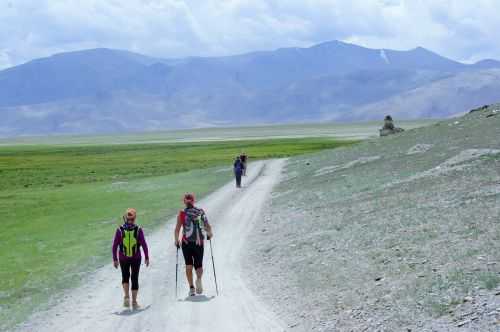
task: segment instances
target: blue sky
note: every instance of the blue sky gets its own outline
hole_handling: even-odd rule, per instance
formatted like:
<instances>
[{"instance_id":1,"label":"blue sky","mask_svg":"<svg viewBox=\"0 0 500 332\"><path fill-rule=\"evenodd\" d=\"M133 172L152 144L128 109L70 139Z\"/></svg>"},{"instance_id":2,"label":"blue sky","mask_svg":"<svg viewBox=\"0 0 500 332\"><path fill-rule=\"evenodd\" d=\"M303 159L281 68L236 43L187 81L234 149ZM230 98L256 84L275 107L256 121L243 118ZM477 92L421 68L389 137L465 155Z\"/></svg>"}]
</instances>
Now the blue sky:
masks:
<instances>
[{"instance_id":1,"label":"blue sky","mask_svg":"<svg viewBox=\"0 0 500 332\"><path fill-rule=\"evenodd\" d=\"M159 57L176 57L194 55L225 55L290 46L309 46L316 43L336 39L375 48L409 49L422 46L454 59L470 62L485 58L500 58L500 45L497 34L500 30L500 1L495 0L302 0L80 0L0 0L0 69L59 52L98 47L120 48Z\"/></svg>"}]
</instances>

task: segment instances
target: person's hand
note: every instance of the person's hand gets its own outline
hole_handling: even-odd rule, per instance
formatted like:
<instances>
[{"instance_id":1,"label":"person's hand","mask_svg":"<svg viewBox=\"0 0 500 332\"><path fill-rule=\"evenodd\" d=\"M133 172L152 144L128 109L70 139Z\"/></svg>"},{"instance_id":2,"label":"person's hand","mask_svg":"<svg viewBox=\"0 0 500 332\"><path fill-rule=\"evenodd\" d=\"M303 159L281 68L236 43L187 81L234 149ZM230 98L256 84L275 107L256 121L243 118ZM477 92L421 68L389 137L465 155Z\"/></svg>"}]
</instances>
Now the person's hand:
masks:
<instances>
[{"instance_id":1,"label":"person's hand","mask_svg":"<svg viewBox=\"0 0 500 332\"><path fill-rule=\"evenodd\" d=\"M210 240L212 239L213 235L213 233L212 232L208 232L207 235L207 239Z\"/></svg>"},{"instance_id":2,"label":"person's hand","mask_svg":"<svg viewBox=\"0 0 500 332\"><path fill-rule=\"evenodd\" d=\"M149 267L149 262L150 264L149 259L148 257L147 259L146 257L145 262L146 267Z\"/></svg>"},{"instance_id":3,"label":"person's hand","mask_svg":"<svg viewBox=\"0 0 500 332\"><path fill-rule=\"evenodd\" d=\"M178 239L174 241L174 245L177 246L175 247L179 249L180 247L180 242Z\"/></svg>"},{"instance_id":4,"label":"person's hand","mask_svg":"<svg viewBox=\"0 0 500 332\"><path fill-rule=\"evenodd\" d=\"M118 268L119 264L118 260L114 260L113 262L113 266L115 267L116 270Z\"/></svg>"}]
</instances>

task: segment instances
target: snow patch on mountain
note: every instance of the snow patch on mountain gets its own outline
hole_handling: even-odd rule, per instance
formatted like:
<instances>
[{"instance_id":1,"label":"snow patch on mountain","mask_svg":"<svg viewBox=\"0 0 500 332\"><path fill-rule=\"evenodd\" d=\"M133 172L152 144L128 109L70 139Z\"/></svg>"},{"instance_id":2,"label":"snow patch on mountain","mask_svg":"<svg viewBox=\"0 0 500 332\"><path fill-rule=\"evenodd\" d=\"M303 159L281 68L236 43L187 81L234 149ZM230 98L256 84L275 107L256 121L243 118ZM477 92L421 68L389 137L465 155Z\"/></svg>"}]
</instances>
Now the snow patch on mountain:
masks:
<instances>
[{"instance_id":1,"label":"snow patch on mountain","mask_svg":"<svg viewBox=\"0 0 500 332\"><path fill-rule=\"evenodd\" d=\"M386 50L381 49L380 52L380 56L384 61L386 64L390 64L390 62L385 51Z\"/></svg>"}]
</instances>

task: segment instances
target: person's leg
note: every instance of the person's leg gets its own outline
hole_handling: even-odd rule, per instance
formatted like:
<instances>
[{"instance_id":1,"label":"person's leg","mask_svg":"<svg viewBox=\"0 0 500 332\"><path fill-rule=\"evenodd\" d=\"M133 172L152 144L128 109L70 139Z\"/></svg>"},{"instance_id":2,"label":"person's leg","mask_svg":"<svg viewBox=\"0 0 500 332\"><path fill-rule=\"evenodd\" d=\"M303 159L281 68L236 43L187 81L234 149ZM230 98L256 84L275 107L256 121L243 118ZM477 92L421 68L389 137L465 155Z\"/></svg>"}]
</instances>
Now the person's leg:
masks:
<instances>
[{"instance_id":1,"label":"person's leg","mask_svg":"<svg viewBox=\"0 0 500 332\"><path fill-rule=\"evenodd\" d=\"M187 265L186 268L186 275L189 285L189 296L193 296L196 294L196 290L194 286L193 279L193 265Z\"/></svg>"},{"instance_id":2,"label":"person's leg","mask_svg":"<svg viewBox=\"0 0 500 332\"><path fill-rule=\"evenodd\" d=\"M203 286L202 282L203 268L201 267L196 269L196 273L197 277L196 282L196 286L195 290L197 294L202 294L203 292Z\"/></svg>"},{"instance_id":3,"label":"person's leg","mask_svg":"<svg viewBox=\"0 0 500 332\"><path fill-rule=\"evenodd\" d=\"M122 284L124 295L124 306L128 306L129 304L129 300L130 296L129 289L130 269L130 263L127 261L120 261L120 266L122 274Z\"/></svg>"},{"instance_id":4,"label":"person's leg","mask_svg":"<svg viewBox=\"0 0 500 332\"><path fill-rule=\"evenodd\" d=\"M129 283L122 283L122 285L124 293L124 297L125 299L129 299L130 297L130 290Z\"/></svg>"},{"instance_id":5,"label":"person's leg","mask_svg":"<svg viewBox=\"0 0 500 332\"><path fill-rule=\"evenodd\" d=\"M186 276L188 283L190 287L190 288L194 287L193 276L193 265L186 265Z\"/></svg>"},{"instance_id":6,"label":"person's leg","mask_svg":"<svg viewBox=\"0 0 500 332\"><path fill-rule=\"evenodd\" d=\"M185 270L187 280L190 287L190 288L194 286L193 279L193 261L192 248L192 244L190 243L183 243L182 246L182 250L185 262L186 267Z\"/></svg>"},{"instance_id":7,"label":"person's leg","mask_svg":"<svg viewBox=\"0 0 500 332\"><path fill-rule=\"evenodd\" d=\"M132 300L132 305L136 308L138 307L137 298L137 296L139 288L139 274L140 270L141 260L136 260L131 263L131 280Z\"/></svg>"},{"instance_id":8,"label":"person's leg","mask_svg":"<svg viewBox=\"0 0 500 332\"><path fill-rule=\"evenodd\" d=\"M197 268L196 271L197 279L201 279L203 274L203 268L201 267Z\"/></svg>"},{"instance_id":9,"label":"person's leg","mask_svg":"<svg viewBox=\"0 0 500 332\"><path fill-rule=\"evenodd\" d=\"M202 279L203 271L203 264L204 246L196 246L195 250L194 263L194 267L196 271L197 280L196 281L196 293L201 294L203 293Z\"/></svg>"},{"instance_id":10,"label":"person's leg","mask_svg":"<svg viewBox=\"0 0 500 332\"><path fill-rule=\"evenodd\" d=\"M194 285L193 282L193 265L186 265L186 278L188 282L190 288L191 287Z\"/></svg>"}]
</instances>

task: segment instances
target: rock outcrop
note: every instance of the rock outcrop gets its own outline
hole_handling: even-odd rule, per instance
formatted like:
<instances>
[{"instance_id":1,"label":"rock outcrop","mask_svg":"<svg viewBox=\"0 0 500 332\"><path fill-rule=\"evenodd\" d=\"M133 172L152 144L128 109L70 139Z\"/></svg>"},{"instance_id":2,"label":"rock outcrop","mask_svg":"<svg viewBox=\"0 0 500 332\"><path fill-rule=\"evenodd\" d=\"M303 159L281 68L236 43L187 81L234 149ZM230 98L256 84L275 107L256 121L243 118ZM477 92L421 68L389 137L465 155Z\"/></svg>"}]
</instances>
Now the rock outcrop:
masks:
<instances>
[{"instance_id":1,"label":"rock outcrop","mask_svg":"<svg viewBox=\"0 0 500 332\"><path fill-rule=\"evenodd\" d=\"M389 115L387 115L384 119L384 124L383 128L379 130L380 136L387 136L393 134L394 134L405 131L404 130L404 129L397 127L394 126L393 120L391 116Z\"/></svg>"}]
</instances>

